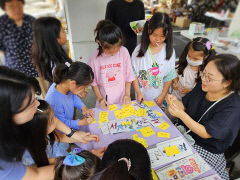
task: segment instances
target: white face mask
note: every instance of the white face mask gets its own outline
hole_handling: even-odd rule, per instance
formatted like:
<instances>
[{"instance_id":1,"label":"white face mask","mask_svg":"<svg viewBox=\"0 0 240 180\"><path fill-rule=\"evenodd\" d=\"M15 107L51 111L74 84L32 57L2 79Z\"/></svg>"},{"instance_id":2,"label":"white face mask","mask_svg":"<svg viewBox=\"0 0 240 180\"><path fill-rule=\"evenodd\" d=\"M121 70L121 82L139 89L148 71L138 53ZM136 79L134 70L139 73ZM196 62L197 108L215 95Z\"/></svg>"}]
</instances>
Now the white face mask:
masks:
<instances>
[{"instance_id":1,"label":"white face mask","mask_svg":"<svg viewBox=\"0 0 240 180\"><path fill-rule=\"evenodd\" d=\"M202 65L203 61L204 60L194 61L190 60L188 56L188 54L186 58L186 59L189 65L190 64L192 66L198 66Z\"/></svg>"}]
</instances>

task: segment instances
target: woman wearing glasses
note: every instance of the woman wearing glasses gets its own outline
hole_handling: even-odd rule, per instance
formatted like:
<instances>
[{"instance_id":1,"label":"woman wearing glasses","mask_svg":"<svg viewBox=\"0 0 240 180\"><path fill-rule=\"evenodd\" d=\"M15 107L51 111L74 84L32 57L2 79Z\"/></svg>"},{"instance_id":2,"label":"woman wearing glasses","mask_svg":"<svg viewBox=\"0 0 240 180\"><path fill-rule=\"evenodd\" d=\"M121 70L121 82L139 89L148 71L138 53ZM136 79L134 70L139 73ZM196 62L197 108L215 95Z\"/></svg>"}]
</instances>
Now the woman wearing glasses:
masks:
<instances>
[{"instance_id":1,"label":"woman wearing glasses","mask_svg":"<svg viewBox=\"0 0 240 180\"><path fill-rule=\"evenodd\" d=\"M185 128L185 132L189 135L187 139L192 141L193 146L211 167L214 168L223 179L229 179L228 173L226 171L226 162L224 156L224 152L231 146L239 131L240 127L240 97L238 94L240 91L240 62L238 58L232 55L226 54L222 54L214 57L206 66L201 76L201 81L197 83L194 89L180 101L173 95L167 95L168 109L170 114L178 118L180 123Z\"/></svg>"}]
</instances>

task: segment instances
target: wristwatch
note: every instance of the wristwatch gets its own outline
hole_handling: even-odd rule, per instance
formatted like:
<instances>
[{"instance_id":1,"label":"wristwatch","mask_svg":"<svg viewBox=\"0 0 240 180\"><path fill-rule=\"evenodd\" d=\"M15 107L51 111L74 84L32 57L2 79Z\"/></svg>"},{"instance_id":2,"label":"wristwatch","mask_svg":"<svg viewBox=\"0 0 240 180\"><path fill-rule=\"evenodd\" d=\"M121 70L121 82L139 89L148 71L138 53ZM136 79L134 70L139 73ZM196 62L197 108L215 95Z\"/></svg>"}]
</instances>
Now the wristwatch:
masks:
<instances>
[{"instance_id":1,"label":"wristwatch","mask_svg":"<svg viewBox=\"0 0 240 180\"><path fill-rule=\"evenodd\" d=\"M72 128L71 127L71 132L68 134L65 135L70 138L71 136L72 138L72 135L78 130L76 130Z\"/></svg>"}]
</instances>

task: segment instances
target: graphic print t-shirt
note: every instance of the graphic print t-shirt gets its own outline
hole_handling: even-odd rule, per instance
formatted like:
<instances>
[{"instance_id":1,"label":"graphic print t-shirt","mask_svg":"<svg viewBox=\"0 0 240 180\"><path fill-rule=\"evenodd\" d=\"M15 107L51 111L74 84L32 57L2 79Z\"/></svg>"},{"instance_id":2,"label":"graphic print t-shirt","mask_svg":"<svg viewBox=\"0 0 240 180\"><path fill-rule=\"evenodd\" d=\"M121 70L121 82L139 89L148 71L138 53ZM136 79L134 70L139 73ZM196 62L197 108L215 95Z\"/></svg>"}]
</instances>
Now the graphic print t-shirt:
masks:
<instances>
[{"instance_id":1,"label":"graphic print t-shirt","mask_svg":"<svg viewBox=\"0 0 240 180\"><path fill-rule=\"evenodd\" d=\"M132 63L135 74L135 75L138 79L140 88L143 94L146 99L152 99L150 100L157 98L162 92L163 87L165 82L169 81L175 78L176 78L175 65L175 51L173 51L171 58L168 60L166 60L166 44L164 44L161 51L157 54L153 54L153 57L156 63L154 66L154 64L150 54L148 50L143 57L137 57L140 47L140 45L137 46L132 55Z\"/></svg>"},{"instance_id":2,"label":"graphic print t-shirt","mask_svg":"<svg viewBox=\"0 0 240 180\"><path fill-rule=\"evenodd\" d=\"M98 86L101 94L103 98L105 98L107 94L108 98L107 100L109 104L121 103L123 97L125 93L125 82L130 82L134 80L135 78L132 67L130 56L127 49L126 48L122 46L118 52L113 56L108 56L103 53L99 56L97 56L98 52L98 50L94 52L94 53L91 57L88 63L92 68L94 72L94 80L92 84L92 86Z\"/></svg>"}]
</instances>

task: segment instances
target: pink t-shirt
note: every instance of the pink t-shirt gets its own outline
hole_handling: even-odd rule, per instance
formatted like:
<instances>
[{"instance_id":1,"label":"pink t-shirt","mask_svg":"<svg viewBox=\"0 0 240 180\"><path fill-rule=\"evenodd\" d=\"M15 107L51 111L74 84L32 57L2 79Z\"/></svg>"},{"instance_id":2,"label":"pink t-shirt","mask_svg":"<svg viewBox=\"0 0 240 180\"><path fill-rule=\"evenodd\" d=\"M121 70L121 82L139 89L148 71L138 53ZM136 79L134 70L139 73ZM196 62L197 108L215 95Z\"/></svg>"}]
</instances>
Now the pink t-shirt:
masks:
<instances>
[{"instance_id":1,"label":"pink t-shirt","mask_svg":"<svg viewBox=\"0 0 240 180\"><path fill-rule=\"evenodd\" d=\"M124 47L122 46L118 52L113 56L109 56L103 53L99 56L97 56L98 52L98 50L96 50L90 58L88 62L88 64L92 67L94 74L94 80L92 84L92 86L98 86L101 94L103 98L105 98L107 94L108 97L107 102L110 104L121 103L123 97L125 93L125 82L132 82L135 78L132 67L130 56L128 50Z\"/></svg>"}]
</instances>

